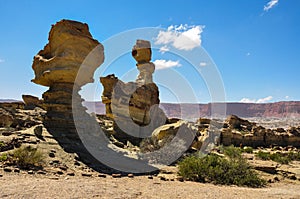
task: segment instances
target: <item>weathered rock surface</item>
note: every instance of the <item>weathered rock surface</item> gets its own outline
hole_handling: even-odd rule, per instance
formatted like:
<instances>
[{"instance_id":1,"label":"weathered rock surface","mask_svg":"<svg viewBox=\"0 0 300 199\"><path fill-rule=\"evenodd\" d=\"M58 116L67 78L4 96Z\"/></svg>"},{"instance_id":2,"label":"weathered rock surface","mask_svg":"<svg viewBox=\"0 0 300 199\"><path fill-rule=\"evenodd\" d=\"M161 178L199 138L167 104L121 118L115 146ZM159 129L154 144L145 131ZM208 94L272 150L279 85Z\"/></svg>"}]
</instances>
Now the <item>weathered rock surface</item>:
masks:
<instances>
[{"instance_id":1,"label":"weathered rock surface","mask_svg":"<svg viewBox=\"0 0 300 199\"><path fill-rule=\"evenodd\" d=\"M104 87L105 88L103 93L102 100L106 105L107 116L112 118L119 117L131 117L133 121L141 125L146 125L150 123L150 110L151 106L159 104L159 94L158 87L153 83L152 83L138 87L134 82L125 83L121 81L116 77L110 75L106 77L101 77L100 80Z\"/></svg>"},{"instance_id":2,"label":"weathered rock surface","mask_svg":"<svg viewBox=\"0 0 300 199\"><path fill-rule=\"evenodd\" d=\"M24 109L25 104L22 102L3 102L5 103L0 103L0 108L6 109L5 110L13 113L16 112L17 109Z\"/></svg>"},{"instance_id":3,"label":"weathered rock surface","mask_svg":"<svg viewBox=\"0 0 300 199\"><path fill-rule=\"evenodd\" d=\"M153 83L152 76L153 73L155 69L155 65L151 62L150 63L152 53L151 49L151 45L149 41L141 40L137 40L132 50L132 55L137 62L137 64L136 65L139 71L139 74L136 81L139 86L151 83Z\"/></svg>"},{"instance_id":4,"label":"weathered rock surface","mask_svg":"<svg viewBox=\"0 0 300 199\"><path fill-rule=\"evenodd\" d=\"M129 140L136 143L139 139L141 134L145 134L148 130L148 136L151 136L151 132L157 127L165 124L166 117L163 112L158 106L160 101L158 88L152 80L152 74L155 68L154 64L150 62L152 53L150 43L149 41L142 40L138 40L132 50L132 55L137 62L137 67L140 72L136 81L127 83L123 82L113 75L109 75L105 77L100 77L100 81L104 88L102 96L102 101L105 105L106 109L106 115L115 120L114 127L116 133L114 136L123 141ZM129 132L135 131L138 127L140 130L139 135L135 134L134 136L126 135ZM133 137L138 137L134 142ZM144 126L150 127L145 130ZM152 120L151 118L156 118Z\"/></svg>"},{"instance_id":5,"label":"weathered rock surface","mask_svg":"<svg viewBox=\"0 0 300 199\"><path fill-rule=\"evenodd\" d=\"M13 128L20 129L25 129L34 126L38 124L41 124L46 113L46 111L38 107L36 107L36 108L32 110L28 110L18 109L16 111L13 115L14 120L12 126Z\"/></svg>"},{"instance_id":6,"label":"weathered rock surface","mask_svg":"<svg viewBox=\"0 0 300 199\"><path fill-rule=\"evenodd\" d=\"M9 112L2 108L0 108L0 127L10 127L12 125L13 121L14 120L12 115Z\"/></svg>"},{"instance_id":7,"label":"weathered rock surface","mask_svg":"<svg viewBox=\"0 0 300 199\"><path fill-rule=\"evenodd\" d=\"M112 118L117 117L128 117L128 108L129 110L129 114L133 121L141 125L146 125L150 123L150 114L149 114L151 106L159 104L159 93L158 88L155 83L152 82L152 74L155 68L154 64L150 62L151 58L151 47L149 41L141 40L137 40L136 44L132 50L132 55L137 62L137 68L139 69L140 73L136 81L137 82L133 82L125 83L123 82L113 75L109 75L105 77L100 77L100 81L103 85L104 89L102 96L102 101L106 107L106 115Z\"/></svg>"},{"instance_id":8,"label":"weathered rock surface","mask_svg":"<svg viewBox=\"0 0 300 199\"><path fill-rule=\"evenodd\" d=\"M32 81L38 84L51 87L55 84L60 83L74 83L78 71L81 66L88 55L95 47L100 45L100 48L96 49L98 54L97 59L88 60L88 63L84 63L87 70L85 74L88 75L92 75L88 78L85 78L83 82L77 82L78 86L82 86L93 81L93 74L95 70L104 60L103 48L99 42L93 38L89 31L88 25L80 22L68 20L62 20L53 25L49 34L49 42L34 58L32 67L35 73L35 77Z\"/></svg>"},{"instance_id":9,"label":"weathered rock surface","mask_svg":"<svg viewBox=\"0 0 300 199\"><path fill-rule=\"evenodd\" d=\"M43 104L42 100L41 100L37 97L30 95L22 95L22 98L25 104L25 109L35 109L33 108L42 106L42 102Z\"/></svg>"},{"instance_id":10,"label":"weathered rock surface","mask_svg":"<svg viewBox=\"0 0 300 199\"><path fill-rule=\"evenodd\" d=\"M25 107L23 103L15 102L13 103L0 103L0 114L0 127L9 127L14 128L19 130L27 128L42 123L42 120L45 114L44 110L38 107L37 107L32 110L26 110L24 109Z\"/></svg>"},{"instance_id":11,"label":"weathered rock surface","mask_svg":"<svg viewBox=\"0 0 300 199\"><path fill-rule=\"evenodd\" d=\"M154 130L151 137L144 139L140 146L142 151L147 152L151 152L160 149L166 145L166 146L173 142L173 146L176 145L178 146L174 148L170 151L175 151L180 148L185 152L191 149L194 151L200 151L205 152L210 144L216 144L215 140L211 138L212 134L206 129L199 130L199 124L182 120L174 120L174 121L170 123L163 125L159 127ZM183 142L186 148L179 147Z\"/></svg>"},{"instance_id":12,"label":"weathered rock surface","mask_svg":"<svg viewBox=\"0 0 300 199\"><path fill-rule=\"evenodd\" d=\"M252 123L246 120L241 119L236 116L229 116L227 119L223 129L221 130L220 143L224 145L230 145L232 144L236 146L241 146L239 145L256 147L263 146L265 147L275 145L284 146L288 146L290 145L296 147L300 147L300 128L292 127L287 130L282 128L272 129L268 129L261 126L257 126L256 123Z\"/></svg>"},{"instance_id":13,"label":"weathered rock surface","mask_svg":"<svg viewBox=\"0 0 300 199\"><path fill-rule=\"evenodd\" d=\"M89 31L88 25L80 22L68 20L61 20L51 27L48 39L49 42L34 58L32 67L36 77L31 81L50 88L42 95L43 101L42 106L47 112L43 120L43 125L48 131L58 142L62 146L66 152L76 153L80 159L94 169L105 168L102 164L91 155L82 142L79 136L79 132L84 133L88 133L93 132L88 125L94 118L85 112L86 108L82 104L83 100L79 94L81 87L94 81L93 77L95 70L104 62L104 50L102 44L93 38Z\"/></svg>"},{"instance_id":14,"label":"weathered rock surface","mask_svg":"<svg viewBox=\"0 0 300 199\"><path fill-rule=\"evenodd\" d=\"M34 58L32 67L35 73L35 78L31 81L41 85L50 87L48 91L43 94L44 103L43 104L47 112L44 121L46 127L60 131L70 138L77 138L76 129L74 125L72 110L72 99L78 111L86 111L81 104L82 100L78 93L81 86L94 81L93 78L94 71L102 64L104 59L103 46L96 40L92 38L87 24L69 20L62 20L53 25L50 31L48 40L49 42ZM85 70L82 78L76 79L77 74L79 70ZM92 59L85 59L91 52L95 54Z\"/></svg>"}]
</instances>

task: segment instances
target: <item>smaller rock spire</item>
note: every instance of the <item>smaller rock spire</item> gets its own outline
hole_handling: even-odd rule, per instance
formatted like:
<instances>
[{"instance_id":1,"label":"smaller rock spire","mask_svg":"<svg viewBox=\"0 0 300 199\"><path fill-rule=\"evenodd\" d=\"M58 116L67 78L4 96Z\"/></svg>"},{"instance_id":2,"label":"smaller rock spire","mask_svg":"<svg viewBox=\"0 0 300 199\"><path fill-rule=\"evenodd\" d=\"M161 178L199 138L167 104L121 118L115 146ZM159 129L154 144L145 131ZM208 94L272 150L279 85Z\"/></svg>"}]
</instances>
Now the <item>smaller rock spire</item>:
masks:
<instances>
[{"instance_id":1,"label":"smaller rock spire","mask_svg":"<svg viewBox=\"0 0 300 199\"><path fill-rule=\"evenodd\" d=\"M155 65L151 62L150 63L152 53L151 49L151 45L149 41L143 40L137 40L132 50L132 55L137 62L136 66L139 71L139 74L136 80L136 82L138 85L139 86L151 83L153 83L152 74L153 74L155 69Z\"/></svg>"}]
</instances>

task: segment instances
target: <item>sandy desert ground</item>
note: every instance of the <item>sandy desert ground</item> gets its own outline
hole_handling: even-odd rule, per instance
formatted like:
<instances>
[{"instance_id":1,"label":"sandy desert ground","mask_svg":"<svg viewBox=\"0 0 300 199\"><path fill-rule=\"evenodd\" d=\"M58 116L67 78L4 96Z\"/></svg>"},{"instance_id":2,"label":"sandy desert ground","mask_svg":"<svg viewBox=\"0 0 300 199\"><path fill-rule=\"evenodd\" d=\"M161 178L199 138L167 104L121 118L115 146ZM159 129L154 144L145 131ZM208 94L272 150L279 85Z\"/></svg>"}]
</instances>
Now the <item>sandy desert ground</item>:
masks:
<instances>
[{"instance_id":1,"label":"sandy desert ground","mask_svg":"<svg viewBox=\"0 0 300 199\"><path fill-rule=\"evenodd\" d=\"M94 177L80 177L76 176L72 177L47 177L40 175L27 175L10 173L12 174L4 174L0 179L0 198L112 198L116 199L131 198L214 198L222 199L229 198L243 199L241 198L272 198L293 199L300 198L300 183L296 182L283 182L271 184L264 188L250 188L231 186L219 186L211 184L206 184L193 182L163 181L156 177L150 179L146 176L142 176L131 178L126 177L118 178L112 178L110 175L105 178L96 176Z\"/></svg>"}]
</instances>

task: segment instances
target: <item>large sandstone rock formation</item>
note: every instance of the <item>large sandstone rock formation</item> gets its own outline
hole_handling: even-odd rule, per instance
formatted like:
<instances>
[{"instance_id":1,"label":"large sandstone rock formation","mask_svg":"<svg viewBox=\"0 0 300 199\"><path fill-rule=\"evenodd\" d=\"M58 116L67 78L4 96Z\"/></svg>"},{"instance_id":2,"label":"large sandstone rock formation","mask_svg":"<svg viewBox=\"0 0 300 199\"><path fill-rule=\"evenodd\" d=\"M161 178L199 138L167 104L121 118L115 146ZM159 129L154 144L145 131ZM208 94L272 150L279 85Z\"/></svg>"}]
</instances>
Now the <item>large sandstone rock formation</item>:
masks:
<instances>
[{"instance_id":1,"label":"large sandstone rock formation","mask_svg":"<svg viewBox=\"0 0 300 199\"><path fill-rule=\"evenodd\" d=\"M159 93L158 88L152 80L152 74L155 68L154 64L150 62L151 58L151 47L149 41L141 40L137 40L136 44L132 50L132 55L137 62L137 67L140 73L137 78L136 82L132 82L126 83L123 82L113 75L109 75L105 77L100 77L100 81L104 88L102 96L102 101L106 106L106 115L112 118L119 116L127 116L128 108L130 113L131 118L137 123L141 125L146 125L150 123L150 117L149 112L152 105L159 104ZM114 114L113 111L113 105L115 107Z\"/></svg>"},{"instance_id":2,"label":"large sandstone rock formation","mask_svg":"<svg viewBox=\"0 0 300 199\"><path fill-rule=\"evenodd\" d=\"M48 91L43 94L43 106L47 112L44 121L45 126L58 131L70 138L76 138L76 129L74 125L72 110L72 99L77 109L85 110L81 104L82 100L78 92L83 85L93 82L93 76L94 72L104 60L103 47L98 41L92 38L87 24L69 20L62 20L53 25L49 34L49 42L34 58L32 67L36 76L31 82L45 86L50 87ZM76 77L80 67L84 67L85 71L84 75L85 77L75 82ZM96 49L96 56L91 60L86 61L85 59L93 49Z\"/></svg>"},{"instance_id":3,"label":"large sandstone rock formation","mask_svg":"<svg viewBox=\"0 0 300 199\"><path fill-rule=\"evenodd\" d=\"M274 145L285 146L289 146L300 147L300 127L296 128L297 127L291 127L286 130L282 128L272 129L265 128L261 126L257 126L256 123L253 123L233 115L232 115L227 118L221 132L220 139L220 143L224 145L230 145L232 144L236 146L240 146L241 145L246 146L259 147L261 146L266 147Z\"/></svg>"},{"instance_id":4,"label":"large sandstone rock formation","mask_svg":"<svg viewBox=\"0 0 300 199\"><path fill-rule=\"evenodd\" d=\"M104 88L102 96L102 101L106 107L106 115L116 121L114 127L115 131L119 132L115 136L122 141L131 140L126 133L127 132L132 132L139 128L139 134L134 134L133 137L144 137L151 136L151 132L157 127L163 125L165 122L166 118L162 110L158 108L159 101L159 93L158 88L152 80L152 74L155 68L154 64L150 62L151 58L151 47L149 41L141 40L138 39L132 50L132 55L138 63L136 65L140 73L137 78L136 82L123 83L123 82L113 75L109 75L105 77L101 77L100 80ZM147 125L149 128L142 128ZM132 120L135 124L131 125ZM121 127L122 125L125 129Z\"/></svg>"},{"instance_id":5,"label":"large sandstone rock formation","mask_svg":"<svg viewBox=\"0 0 300 199\"><path fill-rule=\"evenodd\" d=\"M152 76L153 73L155 69L155 65L151 62L150 63L152 53L151 49L151 45L149 41L141 40L137 40L132 50L132 55L137 62L136 66L139 71L139 74L137 78L136 83L140 86L151 83L153 83Z\"/></svg>"},{"instance_id":6,"label":"large sandstone rock formation","mask_svg":"<svg viewBox=\"0 0 300 199\"><path fill-rule=\"evenodd\" d=\"M25 109L35 109L33 108L38 107L42 106L42 100L39 100L39 98L31 95L22 95L22 98L25 104Z\"/></svg>"}]
</instances>

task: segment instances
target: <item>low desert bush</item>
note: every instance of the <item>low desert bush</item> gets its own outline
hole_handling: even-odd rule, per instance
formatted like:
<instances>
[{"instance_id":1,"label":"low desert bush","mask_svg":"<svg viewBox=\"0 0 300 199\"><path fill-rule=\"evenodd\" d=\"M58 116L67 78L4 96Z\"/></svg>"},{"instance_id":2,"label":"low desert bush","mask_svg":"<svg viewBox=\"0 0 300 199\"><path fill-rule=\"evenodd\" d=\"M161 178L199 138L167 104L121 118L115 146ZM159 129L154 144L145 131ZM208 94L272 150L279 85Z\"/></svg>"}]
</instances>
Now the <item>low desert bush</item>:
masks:
<instances>
[{"instance_id":1,"label":"low desert bush","mask_svg":"<svg viewBox=\"0 0 300 199\"><path fill-rule=\"evenodd\" d=\"M289 152L287 156L288 156L289 159L297 161L300 161L300 151L296 152Z\"/></svg>"},{"instance_id":2,"label":"low desert bush","mask_svg":"<svg viewBox=\"0 0 300 199\"><path fill-rule=\"evenodd\" d=\"M263 187L266 183L263 179L259 178L258 174L253 170L251 168L247 161L239 155L237 149L230 148L225 150L227 155L223 157L215 154L210 154L206 156L202 157L196 156L194 155L183 158L179 163L179 170L178 174L185 179L193 181L202 182L211 182L216 184L231 185L245 186L254 187Z\"/></svg>"},{"instance_id":3,"label":"low desert bush","mask_svg":"<svg viewBox=\"0 0 300 199\"><path fill-rule=\"evenodd\" d=\"M255 156L261 159L262 160L270 160L270 153L268 152L258 151L258 152Z\"/></svg>"},{"instance_id":4,"label":"low desert bush","mask_svg":"<svg viewBox=\"0 0 300 199\"><path fill-rule=\"evenodd\" d=\"M242 152L248 153L251 154L253 153L253 148L248 146L246 148L245 146L242 150Z\"/></svg>"},{"instance_id":5,"label":"low desert bush","mask_svg":"<svg viewBox=\"0 0 300 199\"><path fill-rule=\"evenodd\" d=\"M290 164L288 163L292 160L286 155L284 155L280 153L272 153L274 154L270 154L270 159L276 162L283 164Z\"/></svg>"},{"instance_id":6,"label":"low desert bush","mask_svg":"<svg viewBox=\"0 0 300 199\"><path fill-rule=\"evenodd\" d=\"M221 149L220 147L222 153L232 159L234 159L241 158L242 150L242 149L238 147L235 147L233 145L227 146L226 147L222 146L221 145Z\"/></svg>"},{"instance_id":7,"label":"low desert bush","mask_svg":"<svg viewBox=\"0 0 300 199\"><path fill-rule=\"evenodd\" d=\"M0 155L0 162L5 161L9 158L8 157L6 153L4 153Z\"/></svg>"},{"instance_id":8,"label":"low desert bush","mask_svg":"<svg viewBox=\"0 0 300 199\"><path fill-rule=\"evenodd\" d=\"M268 152L258 151L257 155L255 156L263 160L272 160L279 163L284 164L288 164L292 161L296 160L299 161L300 159L300 153L298 152L281 153L279 152L270 154L272 153Z\"/></svg>"},{"instance_id":9,"label":"low desert bush","mask_svg":"<svg viewBox=\"0 0 300 199\"><path fill-rule=\"evenodd\" d=\"M0 141L0 147L4 146L6 144L2 141Z\"/></svg>"},{"instance_id":10,"label":"low desert bush","mask_svg":"<svg viewBox=\"0 0 300 199\"><path fill-rule=\"evenodd\" d=\"M12 162L22 168L27 168L38 167L42 167L44 163L44 155L39 149L31 147L32 146L23 146L15 150L11 153L11 162Z\"/></svg>"}]
</instances>

